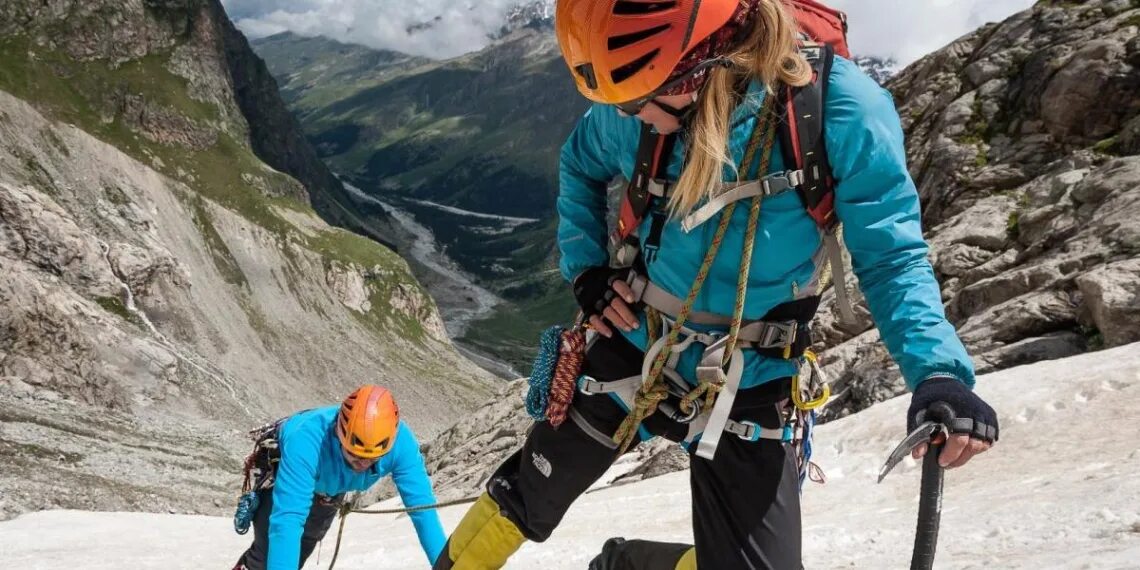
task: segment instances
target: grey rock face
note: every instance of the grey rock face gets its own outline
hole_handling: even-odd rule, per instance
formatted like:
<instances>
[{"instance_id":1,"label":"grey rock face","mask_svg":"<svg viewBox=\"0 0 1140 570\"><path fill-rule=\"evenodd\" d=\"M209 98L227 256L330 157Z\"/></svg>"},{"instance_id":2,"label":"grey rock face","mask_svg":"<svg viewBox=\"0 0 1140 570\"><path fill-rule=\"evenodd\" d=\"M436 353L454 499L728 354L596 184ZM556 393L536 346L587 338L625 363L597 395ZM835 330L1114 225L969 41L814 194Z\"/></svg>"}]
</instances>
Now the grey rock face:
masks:
<instances>
[{"instance_id":1,"label":"grey rock face","mask_svg":"<svg viewBox=\"0 0 1140 570\"><path fill-rule=\"evenodd\" d=\"M1140 174L1135 140L1140 112L1140 43L1137 39L1140 7L1126 2L1092 1L1072 4L1042 2L1000 24L986 26L906 68L886 85L894 94L906 134L911 171L921 196L931 262L941 283L946 312L981 372L1137 340L1134 284L1140 281L1135 261L1140 253ZM892 363L881 348L869 359L863 336L852 340L828 334L834 320L827 296L818 322L830 347L824 355L828 371L841 388L830 414L842 415L903 391Z\"/></svg>"},{"instance_id":2,"label":"grey rock face","mask_svg":"<svg viewBox=\"0 0 1140 570\"><path fill-rule=\"evenodd\" d=\"M1097 268L1077 278L1077 284L1084 296L1084 302L1097 329L1103 337L1104 345L1110 347L1135 342L1135 338L1140 338L1140 259L1134 258L1112 263Z\"/></svg>"}]
</instances>

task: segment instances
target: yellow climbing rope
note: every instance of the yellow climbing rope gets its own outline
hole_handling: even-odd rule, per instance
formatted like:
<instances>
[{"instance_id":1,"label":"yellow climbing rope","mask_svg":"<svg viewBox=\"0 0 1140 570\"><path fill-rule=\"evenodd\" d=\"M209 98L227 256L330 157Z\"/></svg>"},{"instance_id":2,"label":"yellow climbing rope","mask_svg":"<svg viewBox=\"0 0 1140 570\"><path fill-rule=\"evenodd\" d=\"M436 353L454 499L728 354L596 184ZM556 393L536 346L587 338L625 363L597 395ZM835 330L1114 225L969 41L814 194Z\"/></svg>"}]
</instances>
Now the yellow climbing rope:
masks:
<instances>
[{"instance_id":1,"label":"yellow climbing rope","mask_svg":"<svg viewBox=\"0 0 1140 570\"><path fill-rule=\"evenodd\" d=\"M631 410L613 436L613 441L619 445L619 454L624 453L636 438L638 428L646 417L650 416L669 395L662 373L699 292L708 276L712 264L718 252L737 203L731 202L722 210L720 222L684 303L649 371L638 390ZM727 343L722 362L722 368L727 366L735 350L742 321L746 289L762 198L758 195L752 202L737 286L736 300ZM775 139L775 116L771 109L772 97L767 97L758 114L759 118L741 163L743 172L752 164L759 149L763 143L759 176L767 172ZM681 409L687 413L698 398L705 397L706 409L710 408L721 388L720 384L703 380L681 399ZM656 331L661 329L660 316L656 311L649 310L649 347L657 343Z\"/></svg>"}]
</instances>

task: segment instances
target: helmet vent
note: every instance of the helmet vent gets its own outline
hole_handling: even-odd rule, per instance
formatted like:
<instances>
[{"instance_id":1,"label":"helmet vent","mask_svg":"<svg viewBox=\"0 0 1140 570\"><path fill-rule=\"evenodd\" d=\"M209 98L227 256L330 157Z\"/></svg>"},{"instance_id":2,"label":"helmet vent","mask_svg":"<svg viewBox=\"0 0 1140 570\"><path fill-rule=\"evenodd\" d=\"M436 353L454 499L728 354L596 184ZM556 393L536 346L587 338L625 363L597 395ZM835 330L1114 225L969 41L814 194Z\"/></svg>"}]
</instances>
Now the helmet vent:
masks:
<instances>
[{"instance_id":1,"label":"helmet vent","mask_svg":"<svg viewBox=\"0 0 1140 570\"><path fill-rule=\"evenodd\" d=\"M661 33L672 28L671 24L664 24L641 31L612 37L608 38L608 49L612 51L620 49L636 43Z\"/></svg>"},{"instance_id":2,"label":"helmet vent","mask_svg":"<svg viewBox=\"0 0 1140 570\"><path fill-rule=\"evenodd\" d=\"M611 78L613 83L617 84L626 80L643 69L660 53L660 49L656 49L644 55L629 63L614 69L611 73Z\"/></svg>"},{"instance_id":3,"label":"helmet vent","mask_svg":"<svg viewBox=\"0 0 1140 570\"><path fill-rule=\"evenodd\" d=\"M652 14L672 9L676 7L677 1L668 1L648 2L640 1L620 0L614 3L613 14L618 15L641 15Z\"/></svg>"},{"instance_id":4,"label":"helmet vent","mask_svg":"<svg viewBox=\"0 0 1140 570\"><path fill-rule=\"evenodd\" d=\"M594 72L593 66L590 64L583 64L575 67L575 70L583 79L589 89L597 89L598 87L597 79Z\"/></svg>"}]
</instances>

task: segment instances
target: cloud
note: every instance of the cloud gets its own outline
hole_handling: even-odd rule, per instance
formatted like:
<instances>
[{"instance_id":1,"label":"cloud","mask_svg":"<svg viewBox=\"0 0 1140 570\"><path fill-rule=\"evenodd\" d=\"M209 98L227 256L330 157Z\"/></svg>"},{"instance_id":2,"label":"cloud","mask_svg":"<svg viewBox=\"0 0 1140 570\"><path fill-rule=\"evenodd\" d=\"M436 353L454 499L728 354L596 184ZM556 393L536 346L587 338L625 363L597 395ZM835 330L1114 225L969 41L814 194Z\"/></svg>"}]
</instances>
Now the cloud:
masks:
<instances>
[{"instance_id":1,"label":"cloud","mask_svg":"<svg viewBox=\"0 0 1140 570\"><path fill-rule=\"evenodd\" d=\"M482 48L489 42L488 36L499 30L506 18L507 10L520 0L423 0L415 2L392 0L223 0L227 13L248 36L259 37L287 30L306 35L322 35L342 41L362 44L373 48L394 50L406 53L437 58L449 58ZM413 27L421 27L418 31L408 32Z\"/></svg>"},{"instance_id":2,"label":"cloud","mask_svg":"<svg viewBox=\"0 0 1140 570\"><path fill-rule=\"evenodd\" d=\"M508 8L525 0L422 0L411 2L396 0L222 0L229 14L248 36L257 37L288 30L307 35L324 35L338 40L436 58L452 57L484 47L504 22ZM990 21L999 21L1032 5L1035 0L823 0L828 4L849 13L851 47L856 54L891 57L904 66ZM431 22L431 27L409 34L409 28Z\"/></svg>"},{"instance_id":3,"label":"cloud","mask_svg":"<svg viewBox=\"0 0 1140 570\"><path fill-rule=\"evenodd\" d=\"M858 54L893 58L901 65L906 65L989 22L999 22L1014 14L1033 5L1035 0L823 0L828 4L847 13L849 21L849 39L852 51Z\"/></svg>"}]
</instances>

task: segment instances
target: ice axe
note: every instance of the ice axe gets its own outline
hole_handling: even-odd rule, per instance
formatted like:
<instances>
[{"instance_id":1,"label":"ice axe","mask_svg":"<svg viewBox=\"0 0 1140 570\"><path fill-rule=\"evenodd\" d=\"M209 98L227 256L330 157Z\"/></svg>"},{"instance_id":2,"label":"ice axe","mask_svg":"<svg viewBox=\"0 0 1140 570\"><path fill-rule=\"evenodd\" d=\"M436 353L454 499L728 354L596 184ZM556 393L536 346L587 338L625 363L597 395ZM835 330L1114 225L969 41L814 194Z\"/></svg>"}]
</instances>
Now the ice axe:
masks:
<instances>
[{"instance_id":1,"label":"ice axe","mask_svg":"<svg viewBox=\"0 0 1140 570\"><path fill-rule=\"evenodd\" d=\"M938 458L949 432L947 425L953 422L955 415L951 407L943 402L937 402L917 414L918 427L908 434L893 451L881 469L878 478L879 484L890 471L919 445L927 443L929 447L923 459L918 517L910 570L930 570L933 566L940 523L942 501L944 469L939 465Z\"/></svg>"}]
</instances>

